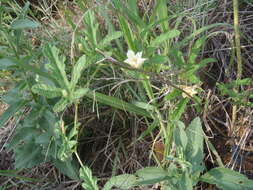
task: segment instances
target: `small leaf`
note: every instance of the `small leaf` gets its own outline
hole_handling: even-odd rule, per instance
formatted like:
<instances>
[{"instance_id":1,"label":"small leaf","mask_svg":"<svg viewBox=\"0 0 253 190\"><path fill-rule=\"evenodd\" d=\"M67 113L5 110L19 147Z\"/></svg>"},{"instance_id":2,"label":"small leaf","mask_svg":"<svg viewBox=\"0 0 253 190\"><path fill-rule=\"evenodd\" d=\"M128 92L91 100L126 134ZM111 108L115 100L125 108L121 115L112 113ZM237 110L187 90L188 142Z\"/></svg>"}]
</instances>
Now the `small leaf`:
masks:
<instances>
[{"instance_id":1,"label":"small leaf","mask_svg":"<svg viewBox=\"0 0 253 190\"><path fill-rule=\"evenodd\" d=\"M180 31L179 31L175 29L173 30L172 30L168 32L164 33L157 37L152 41L151 42L151 46L158 46L162 43L165 42L170 39L176 37L180 35Z\"/></svg>"},{"instance_id":2,"label":"small leaf","mask_svg":"<svg viewBox=\"0 0 253 190\"><path fill-rule=\"evenodd\" d=\"M115 187L126 190L134 186L137 180L136 176L135 175L127 174L121 174L123 175L114 176L116 177L111 177L110 179L105 185L103 189L104 190L111 190L112 187Z\"/></svg>"},{"instance_id":3,"label":"small leaf","mask_svg":"<svg viewBox=\"0 0 253 190\"><path fill-rule=\"evenodd\" d=\"M84 55L80 57L77 62L74 66L73 70L72 71L71 84L72 90L78 82L79 79L84 68L88 66L88 62L86 60L86 56Z\"/></svg>"},{"instance_id":4,"label":"small leaf","mask_svg":"<svg viewBox=\"0 0 253 190\"><path fill-rule=\"evenodd\" d=\"M97 183L97 179L96 178L92 176L92 171L87 167L85 166L80 168L80 178L85 181L82 183L82 187L86 190L99 190Z\"/></svg>"},{"instance_id":5,"label":"small leaf","mask_svg":"<svg viewBox=\"0 0 253 190\"><path fill-rule=\"evenodd\" d=\"M55 112L60 112L64 110L68 104L68 100L67 100L63 98L61 99L54 105L53 110Z\"/></svg>"},{"instance_id":6,"label":"small leaf","mask_svg":"<svg viewBox=\"0 0 253 190\"><path fill-rule=\"evenodd\" d=\"M44 96L48 98L53 98L62 96L62 89L51 86L44 84L36 84L32 86L32 90L33 92L42 96Z\"/></svg>"},{"instance_id":7,"label":"small leaf","mask_svg":"<svg viewBox=\"0 0 253 190\"><path fill-rule=\"evenodd\" d=\"M243 175L238 172L229 169L227 168L220 167L212 169L206 173L202 176L201 177L201 181L207 182L208 183L217 185L217 187L222 189L225 190L252 190L253 184L253 180L249 180L246 176Z\"/></svg>"},{"instance_id":8,"label":"small leaf","mask_svg":"<svg viewBox=\"0 0 253 190\"><path fill-rule=\"evenodd\" d=\"M16 20L11 24L11 28L15 30L20 29L35 28L39 27L40 25L39 23L31 20L27 18L23 19L20 19Z\"/></svg>"},{"instance_id":9,"label":"small leaf","mask_svg":"<svg viewBox=\"0 0 253 190\"><path fill-rule=\"evenodd\" d=\"M175 109L170 115L171 118L170 118L173 122L173 120L176 121L180 119L186 108L187 104L189 101L189 99L187 98L183 98L185 99L181 99L177 104Z\"/></svg>"},{"instance_id":10,"label":"small leaf","mask_svg":"<svg viewBox=\"0 0 253 190\"><path fill-rule=\"evenodd\" d=\"M44 55L48 58L50 63L46 65L48 69L52 72L53 76L61 87L65 89L69 89L70 87L69 81L68 80L67 75L65 71L65 57L59 55L60 51L54 46L46 45L43 50Z\"/></svg>"},{"instance_id":11,"label":"small leaf","mask_svg":"<svg viewBox=\"0 0 253 190\"><path fill-rule=\"evenodd\" d=\"M78 99L81 98L87 94L89 90L88 88L82 88L80 89L79 89L75 91L73 97L74 95L74 99Z\"/></svg>"},{"instance_id":12,"label":"small leaf","mask_svg":"<svg viewBox=\"0 0 253 190\"><path fill-rule=\"evenodd\" d=\"M98 47L102 49L111 43L111 41L112 41L119 38L123 35L122 32L118 31L115 31L111 33L104 37L104 39L99 43Z\"/></svg>"},{"instance_id":13,"label":"small leaf","mask_svg":"<svg viewBox=\"0 0 253 190\"><path fill-rule=\"evenodd\" d=\"M177 126L176 124L177 127L175 128L173 133L174 139L176 146L179 146L183 148L183 150L185 150L187 145L187 136L185 132L185 126L183 122L179 121L176 122Z\"/></svg>"}]
</instances>

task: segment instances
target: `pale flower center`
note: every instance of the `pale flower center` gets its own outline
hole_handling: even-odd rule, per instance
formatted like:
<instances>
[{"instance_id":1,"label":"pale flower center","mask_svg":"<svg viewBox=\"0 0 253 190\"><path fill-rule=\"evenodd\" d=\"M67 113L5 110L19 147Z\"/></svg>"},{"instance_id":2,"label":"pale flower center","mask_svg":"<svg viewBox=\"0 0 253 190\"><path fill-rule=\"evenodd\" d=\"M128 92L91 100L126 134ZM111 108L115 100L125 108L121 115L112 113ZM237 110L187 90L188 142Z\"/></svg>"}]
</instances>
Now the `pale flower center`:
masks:
<instances>
[{"instance_id":1,"label":"pale flower center","mask_svg":"<svg viewBox=\"0 0 253 190\"><path fill-rule=\"evenodd\" d=\"M135 57L133 59L132 57L132 62L135 64L137 64L138 59Z\"/></svg>"}]
</instances>

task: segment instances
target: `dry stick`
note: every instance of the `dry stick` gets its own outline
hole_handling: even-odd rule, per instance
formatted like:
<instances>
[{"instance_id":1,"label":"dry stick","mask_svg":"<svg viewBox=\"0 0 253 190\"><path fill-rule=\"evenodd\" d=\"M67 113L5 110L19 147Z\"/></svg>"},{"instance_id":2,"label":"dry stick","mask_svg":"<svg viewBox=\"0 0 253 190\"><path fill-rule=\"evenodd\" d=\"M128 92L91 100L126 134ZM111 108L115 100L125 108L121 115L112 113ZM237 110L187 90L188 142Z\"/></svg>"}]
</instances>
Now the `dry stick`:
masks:
<instances>
[{"instance_id":1,"label":"dry stick","mask_svg":"<svg viewBox=\"0 0 253 190\"><path fill-rule=\"evenodd\" d=\"M240 39L240 34L239 23L239 19L238 8L239 10L238 0L233 0L233 5L234 17L234 21L235 39L236 52L237 60L237 75L236 80L240 80L242 75L242 60L241 56ZM237 115L237 107L235 104L232 108L232 114L231 129L232 134L236 129L235 123ZM234 90L237 94L239 92L239 88L237 87L236 86Z\"/></svg>"}]
</instances>

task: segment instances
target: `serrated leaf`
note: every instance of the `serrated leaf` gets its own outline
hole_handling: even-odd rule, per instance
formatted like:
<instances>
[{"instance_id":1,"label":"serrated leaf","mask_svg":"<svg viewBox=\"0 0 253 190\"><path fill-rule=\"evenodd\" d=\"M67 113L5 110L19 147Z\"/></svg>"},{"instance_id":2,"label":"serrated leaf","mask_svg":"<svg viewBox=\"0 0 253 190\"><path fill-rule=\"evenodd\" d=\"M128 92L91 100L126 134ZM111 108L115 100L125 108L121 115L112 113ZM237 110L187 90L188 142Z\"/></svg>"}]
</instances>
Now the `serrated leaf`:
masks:
<instances>
[{"instance_id":1,"label":"serrated leaf","mask_svg":"<svg viewBox=\"0 0 253 190\"><path fill-rule=\"evenodd\" d=\"M243 175L238 172L231 170L227 168L219 167L220 168L216 168L212 169L206 173L202 176L201 177L201 181L206 182L211 184L215 184L218 188L220 188L224 190L252 190L253 186L253 180L249 180L246 176Z\"/></svg>"},{"instance_id":2,"label":"serrated leaf","mask_svg":"<svg viewBox=\"0 0 253 190\"><path fill-rule=\"evenodd\" d=\"M73 95L73 98L76 99L82 98L84 96L88 93L89 89L87 88L83 88L76 90Z\"/></svg>"},{"instance_id":3,"label":"serrated leaf","mask_svg":"<svg viewBox=\"0 0 253 190\"><path fill-rule=\"evenodd\" d=\"M61 99L54 105L53 110L55 112L60 112L64 110L67 106L68 104L68 100L65 99L63 98Z\"/></svg>"},{"instance_id":4,"label":"serrated leaf","mask_svg":"<svg viewBox=\"0 0 253 190\"><path fill-rule=\"evenodd\" d=\"M64 89L69 89L70 87L70 86L65 70L65 57L63 56L62 55L60 59L59 52L60 54L59 49L53 46L47 45L43 50L44 55L48 58L50 63L47 66L50 70L52 72L53 76L61 87Z\"/></svg>"},{"instance_id":5,"label":"serrated leaf","mask_svg":"<svg viewBox=\"0 0 253 190\"><path fill-rule=\"evenodd\" d=\"M48 98L52 98L59 97L63 95L62 93L62 89L51 86L44 84L36 84L32 86L32 92Z\"/></svg>"},{"instance_id":6,"label":"serrated leaf","mask_svg":"<svg viewBox=\"0 0 253 190\"><path fill-rule=\"evenodd\" d=\"M104 37L102 41L99 43L98 47L102 49L111 43L111 41L112 41L121 37L122 37L123 33L122 35L122 32L118 31L115 31L111 33Z\"/></svg>"},{"instance_id":7,"label":"serrated leaf","mask_svg":"<svg viewBox=\"0 0 253 190\"><path fill-rule=\"evenodd\" d=\"M114 176L116 177L111 177L110 179L105 185L103 189L104 190L111 190L112 187L115 187L126 190L134 186L137 181L137 179L135 175L127 174L121 174L123 175Z\"/></svg>"},{"instance_id":8,"label":"serrated leaf","mask_svg":"<svg viewBox=\"0 0 253 190\"><path fill-rule=\"evenodd\" d=\"M79 172L80 174L80 178L85 181L82 183L82 187L86 190L99 190L97 183L97 179L96 178L92 176L92 172L88 167L84 166L85 167L81 167Z\"/></svg>"},{"instance_id":9,"label":"serrated leaf","mask_svg":"<svg viewBox=\"0 0 253 190\"><path fill-rule=\"evenodd\" d=\"M189 101L189 99L187 98L183 98L185 99L181 99L177 104L174 111L170 114L170 118L172 121L176 121L180 119L186 108L187 104Z\"/></svg>"},{"instance_id":10,"label":"serrated leaf","mask_svg":"<svg viewBox=\"0 0 253 190\"><path fill-rule=\"evenodd\" d=\"M23 19L20 19L13 21L12 25L11 23L11 28L15 30L20 29L35 28L39 27L40 25L39 23L31 20L27 18Z\"/></svg>"},{"instance_id":11,"label":"serrated leaf","mask_svg":"<svg viewBox=\"0 0 253 190\"><path fill-rule=\"evenodd\" d=\"M180 31L179 31L175 29L173 30L172 30L168 32L164 33L157 37L152 41L151 42L151 46L155 46L155 47L160 45L160 44L165 42L170 39L176 37L180 35Z\"/></svg>"},{"instance_id":12,"label":"serrated leaf","mask_svg":"<svg viewBox=\"0 0 253 190\"><path fill-rule=\"evenodd\" d=\"M71 86L73 90L76 84L77 84L83 70L84 69L88 66L88 62L86 60L86 56L84 55L80 57L77 62L74 66L73 71L72 69L71 85Z\"/></svg>"}]
</instances>

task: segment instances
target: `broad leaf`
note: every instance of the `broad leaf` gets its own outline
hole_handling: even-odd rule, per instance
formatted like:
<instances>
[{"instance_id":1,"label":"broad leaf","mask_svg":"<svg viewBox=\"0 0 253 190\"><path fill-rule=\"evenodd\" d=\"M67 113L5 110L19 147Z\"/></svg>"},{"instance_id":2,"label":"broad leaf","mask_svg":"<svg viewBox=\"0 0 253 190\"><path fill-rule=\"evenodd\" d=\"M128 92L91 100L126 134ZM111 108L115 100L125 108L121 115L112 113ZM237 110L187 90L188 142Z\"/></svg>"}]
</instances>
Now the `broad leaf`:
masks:
<instances>
[{"instance_id":1,"label":"broad leaf","mask_svg":"<svg viewBox=\"0 0 253 190\"><path fill-rule=\"evenodd\" d=\"M249 180L246 176L243 175L238 172L231 170L227 168L219 167L220 168L216 168L212 169L206 173L202 176L201 177L201 181L217 185L217 187L222 189L225 190L252 190L253 188L253 180Z\"/></svg>"},{"instance_id":2,"label":"broad leaf","mask_svg":"<svg viewBox=\"0 0 253 190\"><path fill-rule=\"evenodd\" d=\"M126 190L134 186L137 181L137 179L135 175L127 174L121 174L123 175L119 175L111 178L110 179L105 185L103 189L104 190L111 190L112 187L115 187Z\"/></svg>"},{"instance_id":3,"label":"broad leaf","mask_svg":"<svg viewBox=\"0 0 253 190\"><path fill-rule=\"evenodd\" d=\"M6 70L11 66L15 66L17 63L14 61L8 58L3 58L1 59L0 60L0 70Z\"/></svg>"},{"instance_id":4,"label":"broad leaf","mask_svg":"<svg viewBox=\"0 0 253 190\"><path fill-rule=\"evenodd\" d=\"M16 20L11 24L11 28L15 30L20 29L35 28L39 27L40 25L39 23L31 20L27 18L23 19L20 19Z\"/></svg>"},{"instance_id":5,"label":"broad leaf","mask_svg":"<svg viewBox=\"0 0 253 190\"><path fill-rule=\"evenodd\" d=\"M136 172L136 174L138 177L138 185L147 185L157 183L162 181L165 180L168 175L168 174L163 168L155 167L148 167L141 169Z\"/></svg>"},{"instance_id":6,"label":"broad leaf","mask_svg":"<svg viewBox=\"0 0 253 190\"><path fill-rule=\"evenodd\" d=\"M185 130L185 126L183 122L179 121L176 122L176 128L175 126L173 134L174 138L174 141L177 147L182 147L184 151L186 149L187 143L187 136Z\"/></svg>"},{"instance_id":7,"label":"broad leaf","mask_svg":"<svg viewBox=\"0 0 253 190\"><path fill-rule=\"evenodd\" d=\"M201 172L203 169L202 163L204 158L203 147L203 139L204 131L203 133L201 122L199 117L198 117L194 119L186 129L186 133L188 138L188 141L185 153L186 153L186 160L191 163L193 167L192 169L193 174L195 172Z\"/></svg>"}]
</instances>

